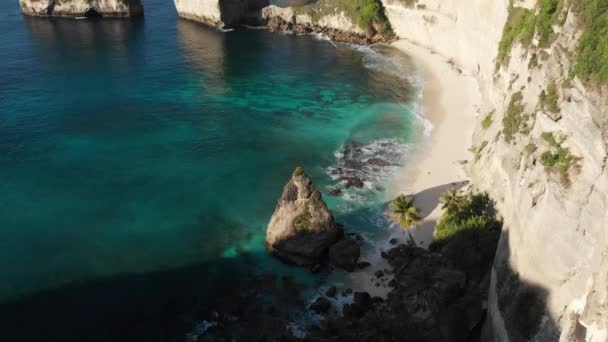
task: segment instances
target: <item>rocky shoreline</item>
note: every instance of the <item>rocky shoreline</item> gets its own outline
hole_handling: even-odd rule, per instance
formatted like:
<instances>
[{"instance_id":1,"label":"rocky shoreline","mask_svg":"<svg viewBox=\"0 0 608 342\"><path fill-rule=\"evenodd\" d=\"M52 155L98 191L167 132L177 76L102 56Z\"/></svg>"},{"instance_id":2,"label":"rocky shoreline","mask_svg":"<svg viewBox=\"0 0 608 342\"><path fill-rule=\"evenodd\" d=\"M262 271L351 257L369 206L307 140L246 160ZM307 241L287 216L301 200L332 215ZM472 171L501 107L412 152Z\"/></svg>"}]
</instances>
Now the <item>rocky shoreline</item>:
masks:
<instances>
[{"instance_id":1,"label":"rocky shoreline","mask_svg":"<svg viewBox=\"0 0 608 342\"><path fill-rule=\"evenodd\" d=\"M474 192L453 195L454 209L448 209L449 215L442 219L452 226L449 237L436 240L426 249L392 238L387 244L393 248L379 253L389 267L360 260L359 235L355 233L343 234L343 228L335 223L320 194L301 168L296 169L284 189L267 230L267 246L270 253L287 262L299 266L312 266L311 271L327 275L337 269L351 272L365 268L371 270L369 275L377 286L384 285L390 288L385 298L374 296L368 292L333 286L319 290L319 296L307 304L291 277L283 277L279 282L275 276L268 275L264 285L247 297L242 297L237 301L240 311L216 311L195 329L192 341L209 341L246 340L254 335L259 341L389 341L400 340L438 342L442 341L459 342L478 341L486 314L490 272L500 230L500 222L494 218L493 204L485 195ZM318 317L318 322L305 327L306 331L289 329L290 314L281 303L293 302L296 311L308 310ZM259 301L269 291L281 302ZM482 223L469 227L466 223L472 219ZM248 322L263 320L253 328ZM305 214L308 220L300 219Z\"/></svg>"},{"instance_id":2,"label":"rocky shoreline","mask_svg":"<svg viewBox=\"0 0 608 342\"><path fill-rule=\"evenodd\" d=\"M333 41L361 45L368 45L376 43L390 43L396 40L394 36L388 36L375 33L373 30L362 33L354 31L346 31L316 24L310 22L300 23L295 20L286 20L280 16L264 17L262 24L273 31L284 32L288 32L296 34L320 34L327 37Z\"/></svg>"}]
</instances>

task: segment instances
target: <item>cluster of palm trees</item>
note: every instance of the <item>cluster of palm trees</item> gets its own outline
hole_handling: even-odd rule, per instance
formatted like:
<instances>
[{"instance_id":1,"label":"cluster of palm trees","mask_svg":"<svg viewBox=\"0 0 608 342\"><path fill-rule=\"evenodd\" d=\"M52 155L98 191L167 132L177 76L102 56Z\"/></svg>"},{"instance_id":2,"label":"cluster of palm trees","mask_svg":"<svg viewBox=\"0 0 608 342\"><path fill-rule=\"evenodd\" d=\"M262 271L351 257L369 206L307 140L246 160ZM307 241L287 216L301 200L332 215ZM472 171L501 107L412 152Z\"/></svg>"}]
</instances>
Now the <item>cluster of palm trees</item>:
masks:
<instances>
[{"instance_id":1,"label":"cluster of palm trees","mask_svg":"<svg viewBox=\"0 0 608 342\"><path fill-rule=\"evenodd\" d=\"M390 215L394 223L399 224L408 234L411 244L416 245L415 241L411 233L411 229L415 228L421 217L419 210L414 205L414 195L400 195L389 203ZM441 197L440 202L442 204L442 208L451 212L457 211L464 203L464 198L460 194L460 190L453 188L449 190Z\"/></svg>"}]
</instances>

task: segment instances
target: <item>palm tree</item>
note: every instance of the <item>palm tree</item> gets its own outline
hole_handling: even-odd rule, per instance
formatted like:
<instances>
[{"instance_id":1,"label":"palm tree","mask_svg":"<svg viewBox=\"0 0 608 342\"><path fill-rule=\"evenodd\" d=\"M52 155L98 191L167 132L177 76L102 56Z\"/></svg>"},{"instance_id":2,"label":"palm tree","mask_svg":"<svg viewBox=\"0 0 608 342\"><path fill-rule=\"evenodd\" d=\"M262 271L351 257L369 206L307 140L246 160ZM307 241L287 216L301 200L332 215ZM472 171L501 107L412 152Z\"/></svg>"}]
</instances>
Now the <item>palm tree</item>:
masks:
<instances>
[{"instance_id":1,"label":"palm tree","mask_svg":"<svg viewBox=\"0 0 608 342\"><path fill-rule=\"evenodd\" d=\"M447 209L448 212L452 213L456 212L461 209L464 204L464 197L460 196L460 192L457 188L452 188L445 193L440 199L440 203L442 204L442 209Z\"/></svg>"},{"instance_id":2,"label":"palm tree","mask_svg":"<svg viewBox=\"0 0 608 342\"><path fill-rule=\"evenodd\" d=\"M415 245L415 241L410 231L410 229L416 225L420 219L420 215L418 209L413 205L414 197L410 196L400 195L392 201L389 204L394 222L399 224L403 229L407 231L411 243Z\"/></svg>"}]
</instances>

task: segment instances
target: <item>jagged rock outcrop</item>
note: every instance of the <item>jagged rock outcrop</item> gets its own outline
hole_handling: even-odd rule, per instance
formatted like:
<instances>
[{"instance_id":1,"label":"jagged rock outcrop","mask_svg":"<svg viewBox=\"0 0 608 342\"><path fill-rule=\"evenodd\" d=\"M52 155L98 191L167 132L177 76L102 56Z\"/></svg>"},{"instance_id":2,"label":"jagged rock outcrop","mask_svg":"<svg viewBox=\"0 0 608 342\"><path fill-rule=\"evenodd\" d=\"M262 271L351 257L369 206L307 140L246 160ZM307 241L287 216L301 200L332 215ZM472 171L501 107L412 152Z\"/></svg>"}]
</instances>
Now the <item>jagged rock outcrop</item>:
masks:
<instances>
[{"instance_id":1,"label":"jagged rock outcrop","mask_svg":"<svg viewBox=\"0 0 608 342\"><path fill-rule=\"evenodd\" d=\"M538 33L525 45L515 38L511 49L502 48L511 57L498 60L499 45L510 11L529 9L529 15L539 15L536 0L507 1L416 0L409 7L399 0L383 0L391 24L398 36L430 49L451 61L465 75L477 79L482 100L479 106L479 124L474 133L473 146L484 146L477 161L468 163L468 170L474 184L490 193L504 219L504 226L493 269L489 300L489 316L485 340L508 341L530 340L547 341L606 341L608 337L607 283L608 239L608 124L606 87L594 85L577 77L571 77L582 25L571 5L578 2L559 1L565 5L543 13L557 11L550 28L550 38L541 43ZM568 157L559 168L551 168L543 158L557 151ZM543 1L545 7L558 1Z\"/></svg>"},{"instance_id":2,"label":"jagged rock outcrop","mask_svg":"<svg viewBox=\"0 0 608 342\"><path fill-rule=\"evenodd\" d=\"M139 0L40 0L20 0L20 7L23 14L35 16L40 16L89 17L133 17L143 15L143 8Z\"/></svg>"},{"instance_id":3,"label":"jagged rock outcrop","mask_svg":"<svg viewBox=\"0 0 608 342\"><path fill-rule=\"evenodd\" d=\"M320 263L327 253L329 247L342 237L343 229L335 223L332 214L327 207L320 192L314 185L301 167L296 169L285 187L282 195L278 202L277 207L269 222L266 235L266 244L270 253L287 262L302 266L314 265Z\"/></svg>"},{"instance_id":4,"label":"jagged rock outcrop","mask_svg":"<svg viewBox=\"0 0 608 342\"><path fill-rule=\"evenodd\" d=\"M232 28L236 27L243 23L254 23L258 21L260 12L262 8L269 5L269 0L174 0L175 6L180 17L203 23L221 29Z\"/></svg>"}]
</instances>

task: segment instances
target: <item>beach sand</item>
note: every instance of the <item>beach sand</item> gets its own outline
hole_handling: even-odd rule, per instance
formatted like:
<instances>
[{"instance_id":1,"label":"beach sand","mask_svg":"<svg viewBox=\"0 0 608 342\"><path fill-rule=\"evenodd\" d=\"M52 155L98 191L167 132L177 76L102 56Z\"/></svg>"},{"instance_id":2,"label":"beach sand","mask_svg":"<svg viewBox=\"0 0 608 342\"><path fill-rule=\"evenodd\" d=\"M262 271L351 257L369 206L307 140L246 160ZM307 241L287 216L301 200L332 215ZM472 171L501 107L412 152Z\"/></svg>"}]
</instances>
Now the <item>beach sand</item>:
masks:
<instances>
[{"instance_id":1,"label":"beach sand","mask_svg":"<svg viewBox=\"0 0 608 342\"><path fill-rule=\"evenodd\" d=\"M400 171L393 184L389 184L389 199L402 194L415 195L415 205L421 212L423 218L416 228L412 230L412 234L419 245L426 247L432 242L434 228L443 212L439 203L440 197L452 187L462 188L468 185L468 179L460 162L466 160L470 160L474 157L469 150L475 123L479 114L478 107L480 96L476 80L472 76L462 74L448 63L447 59L426 49L404 40L399 40L392 45L409 55L422 74L423 83L422 98L419 114L432 123L433 127L430 137L419 146L409 158L407 165ZM372 267L348 274L345 283L348 287L352 287L357 291L367 291L373 296L386 297L390 289L387 284L393 276L384 277L381 281L373 276L373 271L390 268L386 260L380 257L380 250L375 250L372 255L365 256L372 262ZM402 242L407 242L407 234L394 224L394 233L390 236L397 238ZM385 245L377 246L382 250L387 250L393 247L386 241Z\"/></svg>"},{"instance_id":2,"label":"beach sand","mask_svg":"<svg viewBox=\"0 0 608 342\"><path fill-rule=\"evenodd\" d=\"M423 219L412 232L417 243L427 247L432 240L433 228L443 214L438 200L444 192L453 187L462 188L468 184L468 179L463 169L461 161L473 159L473 154L468 150L471 146L472 134L479 111L480 95L476 79L469 75L461 74L456 67L450 65L448 59L405 40L398 40L393 46L410 55L423 74L423 90L420 114L434 124L429 141L425 143L416 151L390 188L395 190L393 196L402 193L415 195L415 205L421 212Z\"/></svg>"}]
</instances>

